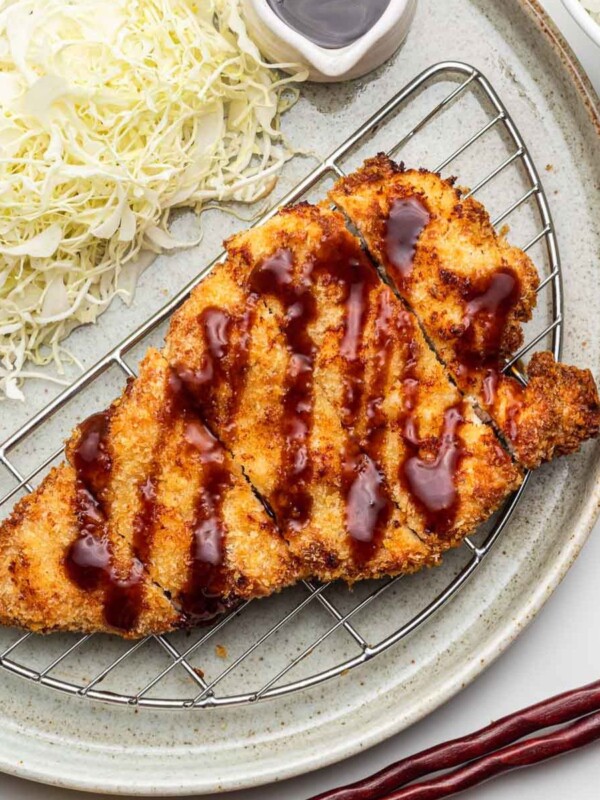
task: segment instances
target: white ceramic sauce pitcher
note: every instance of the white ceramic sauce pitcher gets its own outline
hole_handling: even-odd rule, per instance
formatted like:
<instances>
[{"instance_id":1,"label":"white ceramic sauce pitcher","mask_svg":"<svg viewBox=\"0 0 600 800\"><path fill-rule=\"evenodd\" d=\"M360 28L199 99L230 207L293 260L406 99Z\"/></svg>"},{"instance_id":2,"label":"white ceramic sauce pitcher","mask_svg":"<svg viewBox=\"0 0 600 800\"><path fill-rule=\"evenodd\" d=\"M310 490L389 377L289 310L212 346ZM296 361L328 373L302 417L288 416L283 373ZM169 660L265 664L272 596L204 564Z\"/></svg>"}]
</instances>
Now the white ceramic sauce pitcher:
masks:
<instances>
[{"instance_id":1,"label":"white ceramic sauce pitcher","mask_svg":"<svg viewBox=\"0 0 600 800\"><path fill-rule=\"evenodd\" d=\"M334 82L359 77L375 69L388 59L404 41L410 27L418 0L390 0L388 7L368 32L347 46L333 49L320 46L285 22L273 9L266 0L243 0L246 22L251 35L265 56L274 63L290 63L301 64L307 68L311 80L323 82Z\"/></svg>"}]
</instances>

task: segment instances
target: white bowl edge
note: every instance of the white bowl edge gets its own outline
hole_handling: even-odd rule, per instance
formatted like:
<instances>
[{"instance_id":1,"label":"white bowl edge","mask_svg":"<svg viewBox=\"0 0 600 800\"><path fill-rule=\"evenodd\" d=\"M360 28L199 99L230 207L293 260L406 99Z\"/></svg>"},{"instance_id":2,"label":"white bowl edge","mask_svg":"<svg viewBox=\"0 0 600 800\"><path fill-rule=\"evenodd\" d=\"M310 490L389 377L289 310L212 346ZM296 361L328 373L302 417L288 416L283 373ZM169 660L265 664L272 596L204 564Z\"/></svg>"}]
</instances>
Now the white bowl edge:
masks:
<instances>
[{"instance_id":1,"label":"white bowl edge","mask_svg":"<svg viewBox=\"0 0 600 800\"><path fill-rule=\"evenodd\" d=\"M592 40L600 47L600 26L588 12L579 0L562 0L563 5L579 26L588 36Z\"/></svg>"}]
</instances>

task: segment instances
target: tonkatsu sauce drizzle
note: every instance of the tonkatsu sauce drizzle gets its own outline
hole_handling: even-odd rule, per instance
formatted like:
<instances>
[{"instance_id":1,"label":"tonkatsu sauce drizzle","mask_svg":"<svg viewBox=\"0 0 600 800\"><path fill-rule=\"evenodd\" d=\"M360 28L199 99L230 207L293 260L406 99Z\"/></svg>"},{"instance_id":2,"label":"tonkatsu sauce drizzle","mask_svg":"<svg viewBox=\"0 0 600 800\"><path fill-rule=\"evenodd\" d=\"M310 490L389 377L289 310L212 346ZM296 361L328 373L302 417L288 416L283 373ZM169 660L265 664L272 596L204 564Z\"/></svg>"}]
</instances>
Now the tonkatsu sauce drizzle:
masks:
<instances>
[{"instance_id":1,"label":"tonkatsu sauce drizzle","mask_svg":"<svg viewBox=\"0 0 600 800\"><path fill-rule=\"evenodd\" d=\"M463 324L463 332L455 345L459 361L456 373L462 385L481 386L481 398L484 409L494 409L501 386L504 396L509 388L511 400L505 413L507 423L502 429L511 442L516 440L518 433L516 418L522 406L519 396L521 389L512 378L505 378L502 372L502 353L503 341L509 316L521 298L521 286L518 276L509 268L501 268L482 281L468 287L463 296L467 303Z\"/></svg>"},{"instance_id":2,"label":"tonkatsu sauce drizzle","mask_svg":"<svg viewBox=\"0 0 600 800\"><path fill-rule=\"evenodd\" d=\"M112 469L112 459L107 447L107 438L112 414L109 410L89 416L79 427L79 439L72 455L73 465L76 471L78 479L101 501L109 482Z\"/></svg>"},{"instance_id":3,"label":"tonkatsu sauce drizzle","mask_svg":"<svg viewBox=\"0 0 600 800\"><path fill-rule=\"evenodd\" d=\"M207 307L201 313L198 321L201 328L204 344L200 368L195 370L185 369L178 370L179 376L194 399L196 405L207 419L213 419L220 414L223 418L219 420L224 429L231 431L235 423L235 419L247 374L252 325L254 324L255 298L251 297L247 308L241 316L235 317L219 307ZM226 397L219 394L223 386L227 386Z\"/></svg>"},{"instance_id":4,"label":"tonkatsu sauce drizzle","mask_svg":"<svg viewBox=\"0 0 600 800\"><path fill-rule=\"evenodd\" d=\"M495 402L497 395L498 386L500 378L500 371L496 368L487 367L486 374L483 380L483 395L484 405L487 407L491 407Z\"/></svg>"},{"instance_id":5,"label":"tonkatsu sauce drizzle","mask_svg":"<svg viewBox=\"0 0 600 800\"><path fill-rule=\"evenodd\" d=\"M394 271L393 277L401 284L411 275L419 237L431 218L429 213L421 201L416 197L396 198L392 203L386 223L384 232L385 254L389 263Z\"/></svg>"},{"instance_id":6,"label":"tonkatsu sauce drizzle","mask_svg":"<svg viewBox=\"0 0 600 800\"><path fill-rule=\"evenodd\" d=\"M417 368L420 351L419 344L415 337L415 321L408 312L403 312L399 319L397 328L400 338L407 344L407 353L402 375L403 415L401 422L405 449L400 478L416 506L423 516L426 532L442 535L450 530L454 524L458 501L456 483L458 471L463 454L463 446L458 435L459 427L463 420L461 409L462 403L447 409L444 415L444 426L440 437L433 448L431 440L420 439L418 421L415 416L421 390Z\"/></svg>"},{"instance_id":7,"label":"tonkatsu sauce drizzle","mask_svg":"<svg viewBox=\"0 0 600 800\"><path fill-rule=\"evenodd\" d=\"M290 357L285 380L282 427L284 443L279 482L272 497L274 509L282 525L290 532L297 532L308 524L312 510L312 497L308 487L312 479L313 469L310 453L310 436L313 414L313 375L315 347L307 328L316 317L316 302L311 290L311 265L307 265L301 280L295 282L293 255L288 249L278 251L255 268L249 277L249 289L259 295L272 295L282 304L284 311L284 333Z\"/></svg>"},{"instance_id":8,"label":"tonkatsu sauce drizzle","mask_svg":"<svg viewBox=\"0 0 600 800\"><path fill-rule=\"evenodd\" d=\"M382 407L385 398L386 384L390 367L394 341L393 318L395 302L390 289L386 287L379 293L375 325L375 369L366 406L366 417L369 435L372 436L387 422Z\"/></svg>"},{"instance_id":9,"label":"tonkatsu sauce drizzle","mask_svg":"<svg viewBox=\"0 0 600 800\"><path fill-rule=\"evenodd\" d=\"M359 280L350 284L344 283L347 294L345 305L344 335L341 345L340 352L346 363L346 370L344 376L343 421L347 424L353 424L361 405L361 400L364 389L364 366L360 352L366 316L368 308L368 299L369 285L364 281Z\"/></svg>"},{"instance_id":10,"label":"tonkatsu sauce drizzle","mask_svg":"<svg viewBox=\"0 0 600 800\"><path fill-rule=\"evenodd\" d=\"M106 493L112 469L112 460L107 447L107 439L112 411L107 411L93 416L80 425L80 438L70 457L77 474L76 510L80 536L68 548L64 565L71 580L82 589L88 591L104 589L104 615L107 623L112 627L126 631L132 630L137 623L143 602L143 569L138 560L134 559L128 577L120 577L114 565L107 524Z\"/></svg>"},{"instance_id":11,"label":"tonkatsu sauce drizzle","mask_svg":"<svg viewBox=\"0 0 600 800\"><path fill-rule=\"evenodd\" d=\"M435 459L425 459L415 454L404 461L404 474L413 497L421 508L425 516L427 530L441 535L451 529L454 522L457 506L456 476L463 453L458 431L460 424L464 421L459 406L447 409L444 416L444 426Z\"/></svg>"},{"instance_id":12,"label":"tonkatsu sauce drizzle","mask_svg":"<svg viewBox=\"0 0 600 800\"><path fill-rule=\"evenodd\" d=\"M379 286L379 280L373 268L350 236L346 235L323 239L313 263L306 268L304 274L306 284L310 292L315 281L322 279L325 286L332 285L340 292L340 302L344 308L343 336L340 345L340 354L344 362L343 377L342 420L345 427L352 430L362 407L365 388L365 364L363 352L363 337L373 291ZM391 513L392 504L388 496L383 476L377 462L379 455L379 436L368 434L362 448L351 434L346 437L343 459L342 486L346 504L345 513L346 529L352 541L354 558L357 563L363 563L371 558L377 547Z\"/></svg>"},{"instance_id":13,"label":"tonkatsu sauce drizzle","mask_svg":"<svg viewBox=\"0 0 600 800\"><path fill-rule=\"evenodd\" d=\"M205 622L224 612L229 605L222 599L223 579L224 545L226 532L222 511L224 496L233 483L225 450L199 420L186 423L186 440L198 453L203 469L202 486L197 499L195 512L191 575L183 597L183 608L187 616Z\"/></svg>"},{"instance_id":14,"label":"tonkatsu sauce drizzle","mask_svg":"<svg viewBox=\"0 0 600 800\"><path fill-rule=\"evenodd\" d=\"M190 552L190 569L187 584L180 598L183 612L188 621L206 623L228 610L234 604L223 597L224 587L224 553L226 526L223 517L223 502L228 489L234 484L226 451L203 422L197 410L195 395L189 392L185 383L175 372L171 372L169 379L169 390L172 400L173 414L184 421L184 436L186 444L191 450L201 466L200 484L196 501L192 526L193 534Z\"/></svg>"},{"instance_id":15,"label":"tonkatsu sauce drizzle","mask_svg":"<svg viewBox=\"0 0 600 800\"><path fill-rule=\"evenodd\" d=\"M344 462L343 483L346 496L346 511L347 529L353 540L353 551L355 563L366 563L377 551L393 510L393 505L379 465L382 455L385 417L381 407L383 402L392 348L392 321L393 309L390 289L379 291L375 325L376 368L369 387L370 391L365 400L366 428L362 442L364 453L355 452L350 440L347 441ZM358 357L359 349L355 347L352 353L346 351L346 383L352 383L354 373L360 371L361 377L364 371L364 365ZM354 420L346 407L345 413L350 425ZM351 318L348 314L347 328L351 327ZM364 324L361 320L361 337ZM368 269L372 271L369 265L363 265Z\"/></svg>"},{"instance_id":16,"label":"tonkatsu sauce drizzle","mask_svg":"<svg viewBox=\"0 0 600 800\"><path fill-rule=\"evenodd\" d=\"M347 444L344 462L343 482L346 498L346 528L352 540L354 561L361 564L367 562L376 552L387 523L391 515L392 505L388 495L383 476L377 464L370 455Z\"/></svg>"},{"instance_id":17,"label":"tonkatsu sauce drizzle","mask_svg":"<svg viewBox=\"0 0 600 800\"><path fill-rule=\"evenodd\" d=\"M483 282L470 286L463 296L467 304L463 324L464 331L461 336L457 348L461 354L472 358L477 355L481 360L500 357L508 316L519 300L521 292L520 282L514 272L506 267L495 272Z\"/></svg>"}]
</instances>

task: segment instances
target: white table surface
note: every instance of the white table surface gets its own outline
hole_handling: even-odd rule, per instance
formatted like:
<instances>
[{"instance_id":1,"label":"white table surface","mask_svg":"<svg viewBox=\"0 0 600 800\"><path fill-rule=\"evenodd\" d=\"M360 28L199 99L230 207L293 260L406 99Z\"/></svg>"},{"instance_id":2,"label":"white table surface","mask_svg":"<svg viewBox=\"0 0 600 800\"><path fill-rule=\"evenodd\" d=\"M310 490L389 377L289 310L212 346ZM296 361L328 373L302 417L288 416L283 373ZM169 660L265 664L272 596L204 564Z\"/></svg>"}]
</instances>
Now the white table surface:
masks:
<instances>
[{"instance_id":1,"label":"white table surface","mask_svg":"<svg viewBox=\"0 0 600 800\"><path fill-rule=\"evenodd\" d=\"M549 696L600 678L600 631L596 625L600 600L600 523L579 559L541 613L516 643L470 687L427 719L385 743L348 761L305 777L274 786L228 795L229 800L303 800L325 790L363 777L410 753L479 728L502 715ZM521 800L597 800L600 796L600 744L540 767L511 774L464 795L484 800L517 797ZM559 0L542 0L577 53L596 87L600 92L600 52L570 18ZM0 800L84 800L101 796L45 787L0 774Z\"/></svg>"}]
</instances>

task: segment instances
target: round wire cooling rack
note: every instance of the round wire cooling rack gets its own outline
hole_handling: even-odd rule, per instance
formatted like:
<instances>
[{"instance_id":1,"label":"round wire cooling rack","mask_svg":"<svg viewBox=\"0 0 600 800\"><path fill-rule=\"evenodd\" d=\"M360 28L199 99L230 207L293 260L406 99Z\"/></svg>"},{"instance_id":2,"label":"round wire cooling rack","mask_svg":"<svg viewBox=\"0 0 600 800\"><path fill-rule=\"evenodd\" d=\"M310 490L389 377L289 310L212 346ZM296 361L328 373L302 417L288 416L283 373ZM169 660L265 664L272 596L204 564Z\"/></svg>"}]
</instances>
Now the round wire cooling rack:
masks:
<instances>
[{"instance_id":1,"label":"round wire cooling rack","mask_svg":"<svg viewBox=\"0 0 600 800\"><path fill-rule=\"evenodd\" d=\"M372 660L429 621L474 575L508 524L527 486L529 473L520 488L484 531L467 539L431 576L399 577L361 586L357 592L309 582L259 604L247 602L209 629L152 637L134 643L93 635L44 637L5 630L0 632L0 666L14 674L68 694L111 703L168 709L231 706L282 696L321 683ZM383 148L393 157L415 155L419 164L443 172L451 165L461 178L466 169L473 196L500 182L499 197L512 200L493 220L494 227L505 229L520 214L536 227L521 249L535 252L538 267L545 270L538 291L546 296L531 339L504 368L523 380L518 363L533 349L549 340L555 357L559 360L562 348L562 280L559 254L549 206L535 164L511 116L484 75L474 67L458 62L445 62L430 67L400 91L282 200L282 205L300 201L324 181L344 175L353 161ZM15 464L11 454L66 405L115 366L130 377L136 374L126 358L184 302L192 288L220 261L219 257L164 307L9 438L0 446L0 463L16 484L0 501L0 510L19 492L33 491L33 483L62 453L61 447L27 472ZM389 631L376 624L376 607L386 596L401 590L408 616ZM448 114L458 115L461 141L441 159L436 149L452 137ZM429 591L412 592L417 578ZM398 130L405 119L409 126L398 138ZM222 641L232 642L232 658ZM302 623L308 610L312 623ZM276 212L273 208L259 223ZM436 128L445 133L436 137Z\"/></svg>"}]
</instances>

